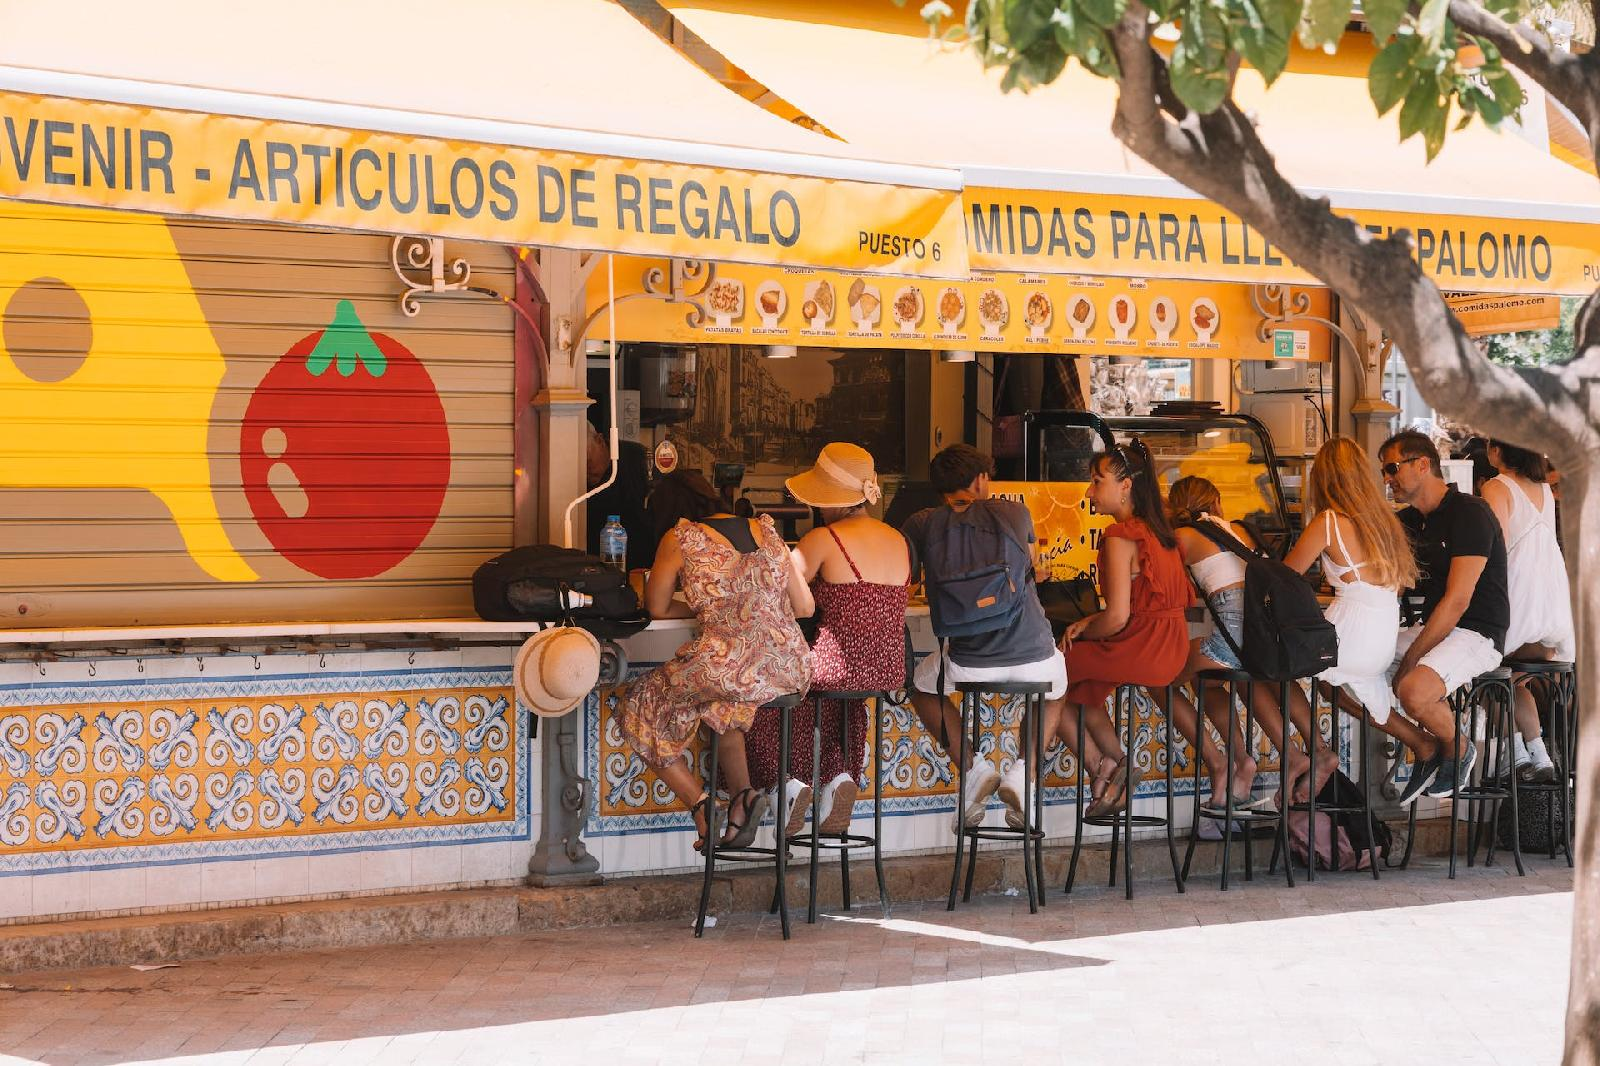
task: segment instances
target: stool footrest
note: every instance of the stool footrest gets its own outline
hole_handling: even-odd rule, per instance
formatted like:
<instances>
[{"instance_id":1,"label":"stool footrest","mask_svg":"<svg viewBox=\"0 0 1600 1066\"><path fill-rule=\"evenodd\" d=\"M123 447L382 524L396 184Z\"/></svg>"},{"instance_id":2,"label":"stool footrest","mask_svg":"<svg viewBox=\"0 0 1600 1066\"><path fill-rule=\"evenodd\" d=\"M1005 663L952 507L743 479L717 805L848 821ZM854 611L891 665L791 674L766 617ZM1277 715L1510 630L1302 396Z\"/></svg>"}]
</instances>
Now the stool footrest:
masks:
<instances>
[{"instance_id":1,"label":"stool footrest","mask_svg":"<svg viewBox=\"0 0 1600 1066\"><path fill-rule=\"evenodd\" d=\"M715 852L714 858L718 861L739 862L776 862L778 855L776 849L751 847L725 850L719 849ZM787 856L792 859L792 855Z\"/></svg>"},{"instance_id":2,"label":"stool footrest","mask_svg":"<svg viewBox=\"0 0 1600 1066\"><path fill-rule=\"evenodd\" d=\"M1236 810L1230 820L1244 824L1276 823L1282 815L1275 811L1245 810ZM1214 821L1229 821L1229 816L1222 812L1203 809L1199 813L1199 817Z\"/></svg>"},{"instance_id":3,"label":"stool footrest","mask_svg":"<svg viewBox=\"0 0 1600 1066\"><path fill-rule=\"evenodd\" d=\"M820 849L849 850L871 848L876 844L875 839L869 836L851 835L842 837L836 834L822 835L816 842ZM792 835L788 838L792 848L810 848L813 839L810 833Z\"/></svg>"},{"instance_id":4,"label":"stool footrest","mask_svg":"<svg viewBox=\"0 0 1600 1066\"><path fill-rule=\"evenodd\" d=\"M1164 817L1153 815L1134 815L1131 819L1126 819L1122 813L1112 815L1100 816L1085 816L1083 820L1085 824L1100 826L1110 826L1130 821L1133 826L1154 827L1165 827L1168 823Z\"/></svg>"}]
</instances>

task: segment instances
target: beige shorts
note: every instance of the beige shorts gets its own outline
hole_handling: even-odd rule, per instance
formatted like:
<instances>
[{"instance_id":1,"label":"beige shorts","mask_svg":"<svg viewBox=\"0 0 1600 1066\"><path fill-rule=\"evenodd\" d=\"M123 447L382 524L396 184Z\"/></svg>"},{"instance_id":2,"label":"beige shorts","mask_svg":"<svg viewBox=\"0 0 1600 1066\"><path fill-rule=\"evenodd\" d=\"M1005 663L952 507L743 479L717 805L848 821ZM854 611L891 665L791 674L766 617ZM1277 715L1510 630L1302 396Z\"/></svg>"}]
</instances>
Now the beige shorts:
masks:
<instances>
[{"instance_id":1,"label":"beige shorts","mask_svg":"<svg viewBox=\"0 0 1600 1066\"><path fill-rule=\"evenodd\" d=\"M1470 630L1457 628L1452 630L1432 649L1420 658L1418 665L1429 668L1442 679L1447 695L1466 684L1481 674L1500 667L1503 655L1489 638ZM1402 659L1425 627L1419 624L1399 630L1394 659L1388 669L1387 676L1392 690L1395 674Z\"/></svg>"},{"instance_id":2,"label":"beige shorts","mask_svg":"<svg viewBox=\"0 0 1600 1066\"><path fill-rule=\"evenodd\" d=\"M1064 697L1067 686L1066 666L1064 657L1058 649L1049 659L1016 665L992 667L967 667L951 661L947 663L944 681L944 694L953 694L957 682L1010 681L1035 681L1048 682L1052 685L1045 698L1052 700ZM941 652L935 652L923 657L915 669L913 683L916 690L926 693L937 693Z\"/></svg>"}]
</instances>

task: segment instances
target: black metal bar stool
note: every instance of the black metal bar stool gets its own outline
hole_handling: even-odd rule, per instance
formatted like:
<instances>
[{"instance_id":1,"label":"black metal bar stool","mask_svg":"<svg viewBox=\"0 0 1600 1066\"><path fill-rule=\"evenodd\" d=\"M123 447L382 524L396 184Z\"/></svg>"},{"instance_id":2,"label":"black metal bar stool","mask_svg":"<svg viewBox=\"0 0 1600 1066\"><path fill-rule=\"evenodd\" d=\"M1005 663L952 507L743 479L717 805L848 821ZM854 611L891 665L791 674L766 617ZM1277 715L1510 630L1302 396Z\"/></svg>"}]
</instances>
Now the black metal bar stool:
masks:
<instances>
[{"instance_id":1,"label":"black metal bar stool","mask_svg":"<svg viewBox=\"0 0 1600 1066\"><path fill-rule=\"evenodd\" d=\"M894 702L889 693L875 690L814 690L810 693L813 703L812 771L811 779L812 803L810 831L792 835L789 839L791 845L810 846L810 864L807 922L813 925L817 919L817 885L820 848L828 848L839 852L842 910L852 910L849 857L852 850L872 847L881 908L888 917L890 906L882 857L882 822L883 764L882 725L883 705ZM874 788L873 793L873 834L850 834L848 828L837 834L823 834L820 829L821 783L819 779L822 733L822 707L827 700L873 703ZM850 748L849 731L851 709L848 705L840 717L840 743L847 752Z\"/></svg>"},{"instance_id":2,"label":"black metal bar stool","mask_svg":"<svg viewBox=\"0 0 1600 1066\"><path fill-rule=\"evenodd\" d=\"M1253 880L1252 829L1256 824L1276 823L1278 828L1274 857L1279 853L1288 855L1287 819L1281 811L1235 810L1230 783L1223 814L1204 810L1201 804L1200 769L1202 762L1197 753L1194 771L1194 821L1182 868L1182 879L1187 880L1198 837L1196 832L1201 818L1224 821L1220 891L1228 890L1231 861L1232 827L1235 821L1245 826L1245 881ZM1253 743L1254 717L1252 698L1254 685L1277 685L1283 714L1283 734L1279 741L1279 783L1286 807L1289 794L1286 770L1290 736L1288 686L1293 682L1273 682L1261 680L1242 670L1211 669L1198 672L1195 677L1197 705L1201 709L1198 736L1203 738L1205 691L1208 682L1222 684L1229 699L1230 714L1236 703L1243 702L1245 715L1242 739L1247 745ZM1223 737L1225 761L1230 768L1234 759L1233 728L1228 728ZM1288 887L1295 887L1293 864L1285 859L1284 868ZM1244 687L1244 699L1240 700L1240 685Z\"/></svg>"},{"instance_id":3,"label":"black metal bar stool","mask_svg":"<svg viewBox=\"0 0 1600 1066\"><path fill-rule=\"evenodd\" d=\"M1021 840L1030 913L1036 913L1043 900L1043 862L1042 858L1043 824L1043 702L1052 685L1048 682L1024 682L986 681L982 682L958 682L956 688L961 694L961 740L957 755L958 777L957 806L958 837L947 910L954 910L961 879L964 844L968 847L966 878L961 900L971 901L979 840ZM965 793L969 730L972 754L978 754L981 725L978 705L982 694L1022 695L1024 711L1019 735L1024 774L1023 805L1025 809L1021 828L966 826L963 817L966 808ZM1036 757L1039 772L1035 774L1029 760L1030 750Z\"/></svg>"},{"instance_id":4,"label":"black metal bar stool","mask_svg":"<svg viewBox=\"0 0 1600 1066\"><path fill-rule=\"evenodd\" d=\"M1176 888L1179 893L1185 892L1184 876L1180 869L1174 833L1173 750L1170 716L1166 716L1164 727L1166 801L1166 816L1134 815L1132 810L1135 799L1132 773L1137 754L1137 693L1142 686L1125 684L1118 687L1113 697L1115 713L1114 726L1125 739L1124 785L1125 803L1123 810L1108 816L1086 817L1083 800L1084 768L1082 754L1078 756L1074 842L1064 892L1071 894L1081 849L1084 824L1110 826L1112 831L1108 887L1116 886L1119 846L1122 853L1126 900L1133 900L1133 826L1165 827L1169 854ZM1084 714L1078 715L1077 752L1082 753L1085 743ZM1166 691L1169 707L1175 685L1168 684Z\"/></svg>"},{"instance_id":5,"label":"black metal bar stool","mask_svg":"<svg viewBox=\"0 0 1600 1066\"><path fill-rule=\"evenodd\" d=\"M1513 674L1513 687L1525 687L1548 709L1549 727L1546 733L1556 766L1555 778L1550 782L1522 781L1519 786L1523 792L1550 792L1552 797L1547 823L1550 859L1555 860L1559 848L1564 853L1569 867L1573 866L1572 766L1576 737L1576 694L1573 663L1555 660L1507 660L1504 664ZM1558 838L1556 831L1556 811L1559 804L1561 831ZM1514 759L1510 770L1515 773ZM1471 849L1476 851L1476 838Z\"/></svg>"},{"instance_id":6,"label":"black metal bar stool","mask_svg":"<svg viewBox=\"0 0 1600 1066\"><path fill-rule=\"evenodd\" d=\"M1458 850L1458 833L1463 802L1469 807L1468 817L1469 833L1476 824L1480 803L1486 811L1492 801L1496 811L1501 800L1510 799L1512 807L1512 849L1518 876L1525 876L1517 824L1519 784L1514 772L1504 784L1497 783L1489 767L1496 765L1502 744L1510 744L1515 729L1510 671L1502 666L1479 675L1449 696L1458 748L1464 743L1470 743L1477 734L1480 714L1484 716L1484 744L1475 767L1477 784L1459 781L1451 804L1450 829L1449 879L1456 877ZM1407 868L1414 844L1417 816L1414 803L1409 816L1407 845L1400 867ZM1485 861L1486 865L1493 865L1494 842L1491 837ZM1469 846L1467 859L1469 868L1474 864L1474 849Z\"/></svg>"},{"instance_id":7,"label":"black metal bar stool","mask_svg":"<svg viewBox=\"0 0 1600 1066\"><path fill-rule=\"evenodd\" d=\"M1362 802L1360 808L1352 804L1319 806L1315 789L1310 790L1307 801L1301 804L1290 801L1285 791L1285 801L1289 812L1306 812L1308 840L1306 866L1306 880L1314 882L1316 873L1317 835L1316 815L1320 812L1327 815L1364 813L1367 824L1367 840L1375 843L1376 831L1371 802L1371 777L1368 754L1369 728L1368 715L1362 714L1359 718L1359 752L1357 756ZM1320 717L1318 706L1319 683L1313 682L1310 687L1309 701L1312 729L1320 731ZM1338 723L1337 689L1327 703L1334 749L1337 753ZM1309 762L1308 779L1312 784L1316 781L1317 737L1306 738ZM1381 861L1375 847L1369 853L1372 878L1378 880ZM1337 871L1339 864L1339 836L1336 828L1332 840L1332 866ZM1280 854L1276 844L1268 872L1274 871Z\"/></svg>"},{"instance_id":8,"label":"black metal bar stool","mask_svg":"<svg viewBox=\"0 0 1600 1066\"><path fill-rule=\"evenodd\" d=\"M773 910L779 913L783 939L791 937L786 891L788 844L783 838L783 829L787 822L787 794L784 786L788 779L788 758L791 730L791 710L806 698L806 692L795 692L779 696L760 707L757 712L776 711L780 716L779 777L774 843L772 847L725 848L719 844L715 828L716 819L708 817L709 832L705 852L703 881L694 933L697 938L703 935L716 861L720 860L732 862L772 862L775 874ZM714 736L710 748L708 775L709 789L714 792L717 780L717 746Z\"/></svg>"}]
</instances>

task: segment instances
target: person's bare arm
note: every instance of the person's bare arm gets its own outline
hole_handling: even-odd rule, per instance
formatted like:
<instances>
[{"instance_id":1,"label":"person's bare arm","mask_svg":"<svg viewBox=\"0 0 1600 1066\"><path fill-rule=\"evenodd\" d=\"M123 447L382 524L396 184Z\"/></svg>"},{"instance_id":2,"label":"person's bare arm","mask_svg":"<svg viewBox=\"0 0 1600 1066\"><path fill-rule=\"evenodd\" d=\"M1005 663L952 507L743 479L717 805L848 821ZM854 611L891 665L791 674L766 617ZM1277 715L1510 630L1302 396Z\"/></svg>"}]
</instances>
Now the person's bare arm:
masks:
<instances>
[{"instance_id":1,"label":"person's bare arm","mask_svg":"<svg viewBox=\"0 0 1600 1066\"><path fill-rule=\"evenodd\" d=\"M683 561L675 531L669 530L663 537L658 547L646 585L645 594L645 606L652 619L660 619L693 617L693 612L686 603L674 598L682 568Z\"/></svg>"},{"instance_id":2,"label":"person's bare arm","mask_svg":"<svg viewBox=\"0 0 1600 1066\"><path fill-rule=\"evenodd\" d=\"M789 575L788 580L788 592L793 612L798 619L812 616L815 611L815 604L808 580L802 570L802 561L797 552L786 551Z\"/></svg>"},{"instance_id":3,"label":"person's bare arm","mask_svg":"<svg viewBox=\"0 0 1600 1066\"><path fill-rule=\"evenodd\" d=\"M1510 491L1520 491L1494 479L1484 483L1481 492L1482 499L1487 503L1494 514L1502 530L1502 535L1509 545L1510 539L1510 520L1513 500L1509 496Z\"/></svg>"},{"instance_id":4,"label":"person's bare arm","mask_svg":"<svg viewBox=\"0 0 1600 1066\"><path fill-rule=\"evenodd\" d=\"M1395 675L1397 680L1414 668L1421 658L1439 644L1456 626L1470 603L1476 585L1489 559L1483 556L1457 556L1452 560L1444 595L1425 623L1423 629L1403 658Z\"/></svg>"},{"instance_id":5,"label":"person's bare arm","mask_svg":"<svg viewBox=\"0 0 1600 1066\"><path fill-rule=\"evenodd\" d=\"M793 550L795 561L804 580L808 583L817 576L832 546L832 539L821 526L807 533L797 544Z\"/></svg>"},{"instance_id":6,"label":"person's bare arm","mask_svg":"<svg viewBox=\"0 0 1600 1066\"><path fill-rule=\"evenodd\" d=\"M1313 517L1285 559L1285 565L1300 574L1305 574L1316 561L1318 557L1327 547L1326 521L1319 515Z\"/></svg>"},{"instance_id":7,"label":"person's bare arm","mask_svg":"<svg viewBox=\"0 0 1600 1066\"><path fill-rule=\"evenodd\" d=\"M1103 639L1115 635L1127 625L1131 610L1131 586L1134 574L1133 569L1137 556L1136 542L1120 537L1107 537L1105 541L1105 568L1100 572L1101 590L1106 605L1103 610L1073 624L1067 631L1067 640L1086 639Z\"/></svg>"}]
</instances>

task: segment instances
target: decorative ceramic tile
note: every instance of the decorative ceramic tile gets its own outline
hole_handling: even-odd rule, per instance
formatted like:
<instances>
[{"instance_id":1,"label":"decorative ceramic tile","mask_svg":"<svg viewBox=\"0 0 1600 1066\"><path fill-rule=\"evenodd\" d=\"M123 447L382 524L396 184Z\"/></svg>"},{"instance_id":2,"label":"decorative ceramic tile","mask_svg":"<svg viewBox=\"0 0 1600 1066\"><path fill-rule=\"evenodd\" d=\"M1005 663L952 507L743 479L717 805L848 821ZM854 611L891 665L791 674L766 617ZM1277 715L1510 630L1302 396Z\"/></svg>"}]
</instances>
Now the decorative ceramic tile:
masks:
<instances>
[{"instance_id":1,"label":"decorative ceramic tile","mask_svg":"<svg viewBox=\"0 0 1600 1066\"><path fill-rule=\"evenodd\" d=\"M505 667L255 674L242 656L232 677L212 659L205 676L129 678L103 684L40 682L0 685L0 873L367 847L526 838L528 824L526 711L516 706Z\"/></svg>"}]
</instances>

